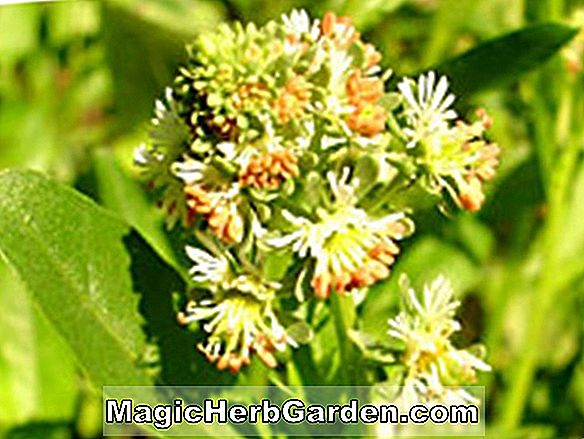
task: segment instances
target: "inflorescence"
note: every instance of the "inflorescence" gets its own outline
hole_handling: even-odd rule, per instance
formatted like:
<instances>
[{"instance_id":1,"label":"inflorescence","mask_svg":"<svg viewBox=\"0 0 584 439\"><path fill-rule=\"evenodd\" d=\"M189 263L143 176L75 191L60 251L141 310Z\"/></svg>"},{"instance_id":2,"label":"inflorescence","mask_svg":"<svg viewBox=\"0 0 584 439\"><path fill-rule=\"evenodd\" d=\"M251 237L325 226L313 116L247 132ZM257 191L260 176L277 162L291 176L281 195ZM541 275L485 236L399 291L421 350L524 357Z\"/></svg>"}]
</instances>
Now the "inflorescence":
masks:
<instances>
[{"instance_id":1,"label":"inflorescence","mask_svg":"<svg viewBox=\"0 0 584 439\"><path fill-rule=\"evenodd\" d=\"M295 11L258 29L254 24L219 27L216 32L201 34L188 49L188 59L161 100L157 101L150 131L150 141L136 150L135 160L166 213L168 226L180 225L186 234L187 253L192 260L193 294L178 320L184 324L202 322L209 339L198 347L219 369L240 370L256 354L268 367L277 366L277 353L297 344L285 329L294 319L280 310L280 298L295 298L299 304L312 299L361 291L390 275L391 267L400 252L400 242L414 232L413 214L428 202L421 200L421 192L443 208L479 209L484 202L483 183L493 178L498 161L499 148L482 137L492 121L482 109L473 123L462 121L452 107L455 97L448 90L448 79L429 72L414 80L404 77L393 91L387 88L392 72L381 68L381 55L372 44L365 43L349 19L328 12L321 21L310 19L305 11ZM450 304L442 310L445 328L432 326L423 316L413 320L402 314L391 321L391 336L403 339L410 347L403 359L413 372L408 379L416 389L433 384L436 372L418 338L427 336L437 343L436 371L446 362L467 361L479 370L486 367L449 345L447 339L454 329ZM411 298L413 308L424 315L433 312L435 303L450 300L444 286L434 285L428 290L438 292L421 303ZM277 273L270 272L269 259L274 256L290 261Z\"/></svg>"}]
</instances>

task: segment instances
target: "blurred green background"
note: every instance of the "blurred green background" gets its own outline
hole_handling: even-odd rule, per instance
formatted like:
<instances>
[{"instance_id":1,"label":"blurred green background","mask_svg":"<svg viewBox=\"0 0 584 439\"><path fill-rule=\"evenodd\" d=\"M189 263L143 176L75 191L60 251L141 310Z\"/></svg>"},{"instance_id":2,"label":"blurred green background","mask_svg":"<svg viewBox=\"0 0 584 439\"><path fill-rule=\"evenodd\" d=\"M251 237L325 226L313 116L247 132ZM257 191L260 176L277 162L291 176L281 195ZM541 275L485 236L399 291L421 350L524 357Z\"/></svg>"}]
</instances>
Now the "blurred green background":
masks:
<instances>
[{"instance_id":1,"label":"blurred green background","mask_svg":"<svg viewBox=\"0 0 584 439\"><path fill-rule=\"evenodd\" d=\"M362 33L384 53L383 65L402 75L422 71L489 39L540 21L584 25L584 2L577 0L351 0L305 1L283 0L113 0L108 2L84 1L0 6L0 167L35 168L73 186L117 212L154 240L163 232L145 222L135 204L145 197L132 179L131 150L145 139L145 128L154 102L183 56L183 45L198 32L212 28L222 21L242 20L262 23L298 6L317 16L328 10L351 16ZM432 211L421 220L417 237L409 242L396 270L408 272L418 284L440 272L447 274L464 298L462 343L485 342L494 372L479 383L487 386L488 437L507 438L579 438L584 436L584 171L581 155L584 144L584 76L581 69L584 36L579 36L555 58L504 88L460 98L457 105L462 113L475 106L486 107L496 120L490 136L503 147L502 164L496 181L489 186L488 203L478 216L461 213L447 220ZM0 438L100 438L101 426L100 400L76 365L71 352L29 298L18 280L2 262L0 266ZM363 310L366 326L382 326L394 304L381 297L386 287L374 289Z\"/></svg>"}]
</instances>

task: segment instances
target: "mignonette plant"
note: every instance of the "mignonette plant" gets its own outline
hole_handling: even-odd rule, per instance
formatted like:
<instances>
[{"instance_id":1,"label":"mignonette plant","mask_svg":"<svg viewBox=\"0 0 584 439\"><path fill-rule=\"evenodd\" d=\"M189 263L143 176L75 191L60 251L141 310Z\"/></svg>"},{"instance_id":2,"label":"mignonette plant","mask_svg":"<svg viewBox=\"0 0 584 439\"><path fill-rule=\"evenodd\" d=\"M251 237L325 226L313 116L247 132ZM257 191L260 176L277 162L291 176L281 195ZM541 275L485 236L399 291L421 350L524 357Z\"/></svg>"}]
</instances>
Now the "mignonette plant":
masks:
<instances>
[{"instance_id":1,"label":"mignonette plant","mask_svg":"<svg viewBox=\"0 0 584 439\"><path fill-rule=\"evenodd\" d=\"M135 161L166 214L168 226L181 228L186 255L192 260L191 283L178 323L206 334L206 340L196 346L218 369L236 373L257 359L274 369L290 351L311 340L308 314L321 310L334 316L343 310L329 306L337 294L345 298L343 306L358 307L372 285L389 277L392 265L399 256L401 243L414 233L417 213L434 205L446 214L454 208L476 212L484 202L484 183L493 178L498 163L499 147L483 138L492 121L484 110L477 110L473 121L464 121L453 108L455 96L449 92L448 79L431 71L414 78L393 79L391 70L382 69L380 53L362 38L349 19L328 13L320 20L311 20L305 11L295 11L260 28L252 24L219 27L216 32L201 34L188 49L188 59L156 105L148 143L136 149ZM450 338L461 326L454 317L458 304L448 280L440 276L417 293L402 279L402 312L388 318L386 348L392 354L384 359L402 371L392 384L405 386L401 399L473 400L465 391L445 388L474 383L477 371L489 371L480 349L458 349Z\"/></svg>"}]
</instances>

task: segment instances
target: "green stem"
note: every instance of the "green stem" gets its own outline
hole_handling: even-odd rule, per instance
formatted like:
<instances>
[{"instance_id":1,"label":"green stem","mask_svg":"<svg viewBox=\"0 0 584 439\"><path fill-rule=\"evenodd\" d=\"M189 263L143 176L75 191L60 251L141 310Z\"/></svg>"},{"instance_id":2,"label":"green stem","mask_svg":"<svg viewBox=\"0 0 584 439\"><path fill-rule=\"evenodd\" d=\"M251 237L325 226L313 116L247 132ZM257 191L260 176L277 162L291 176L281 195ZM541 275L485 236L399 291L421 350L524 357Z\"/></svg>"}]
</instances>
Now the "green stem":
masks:
<instances>
[{"instance_id":1,"label":"green stem","mask_svg":"<svg viewBox=\"0 0 584 439\"><path fill-rule=\"evenodd\" d=\"M341 380L340 385L360 385L358 353L353 343L348 335L348 331L353 328L356 319L355 306L353 302L353 298L349 295L344 295L333 293L331 300L331 309L338 341L341 360L339 368L339 376Z\"/></svg>"}]
</instances>

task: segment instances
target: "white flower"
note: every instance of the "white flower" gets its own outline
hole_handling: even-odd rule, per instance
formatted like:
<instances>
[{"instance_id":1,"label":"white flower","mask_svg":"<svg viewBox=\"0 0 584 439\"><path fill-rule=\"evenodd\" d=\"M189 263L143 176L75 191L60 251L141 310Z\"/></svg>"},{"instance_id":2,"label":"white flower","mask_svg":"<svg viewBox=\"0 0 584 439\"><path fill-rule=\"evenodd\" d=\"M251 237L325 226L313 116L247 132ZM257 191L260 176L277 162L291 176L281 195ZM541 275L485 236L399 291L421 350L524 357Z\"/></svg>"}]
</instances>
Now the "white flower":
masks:
<instances>
[{"instance_id":1,"label":"white flower","mask_svg":"<svg viewBox=\"0 0 584 439\"><path fill-rule=\"evenodd\" d=\"M198 349L206 355L208 360L213 363L221 370L228 368L233 372L250 363L252 354L256 353L268 367L275 367L277 363L273 352L285 350L288 345L296 346L295 341L289 337L284 328L279 322L272 308L272 302L275 296L274 285L261 283L249 276L241 275L223 289L215 293L213 299L198 302L192 301L188 303L184 313L179 313L178 319L181 324L204 321L203 330L209 334L207 341L198 345Z\"/></svg>"},{"instance_id":2,"label":"white flower","mask_svg":"<svg viewBox=\"0 0 584 439\"><path fill-rule=\"evenodd\" d=\"M193 184L200 181L204 178L204 172L206 168L206 165L199 161L188 158L184 161L180 162L176 162L172 164L171 169L174 174L181 179L188 185Z\"/></svg>"},{"instance_id":3,"label":"white flower","mask_svg":"<svg viewBox=\"0 0 584 439\"><path fill-rule=\"evenodd\" d=\"M195 263L190 269L189 273L194 281L199 282L209 282L215 284L219 284L226 280L229 270L228 262L225 258L212 256L207 252L192 246L186 246L185 250L190 259Z\"/></svg>"},{"instance_id":4,"label":"white flower","mask_svg":"<svg viewBox=\"0 0 584 439\"><path fill-rule=\"evenodd\" d=\"M324 106L323 110L330 114L337 116L343 116L351 113L354 109L352 106L347 104L344 99L342 99L338 96L332 94L325 97ZM339 124L347 137L350 137L352 133L344 121L340 121Z\"/></svg>"},{"instance_id":5,"label":"white flower","mask_svg":"<svg viewBox=\"0 0 584 439\"><path fill-rule=\"evenodd\" d=\"M398 397L392 400L392 404L396 405L401 413L404 413L416 405L423 404L428 410L437 405L455 406L468 405L479 405L481 401L477 398L469 393L465 388L454 388L456 387L443 388L437 393L433 393L433 389L421 380L413 379L407 381L403 384L401 392ZM431 434L437 434L437 431L427 430L421 425L411 424L401 424L379 423L376 430L378 438L393 438L406 436L410 437L415 436L425 436ZM469 425L459 424L446 424L444 430L440 430L446 436L458 437L458 435L468 434ZM387 404L387 401L394 396L385 395L380 391L381 404Z\"/></svg>"},{"instance_id":6,"label":"white flower","mask_svg":"<svg viewBox=\"0 0 584 439\"><path fill-rule=\"evenodd\" d=\"M311 144L313 138L315 134L315 125L313 120L307 119L302 125L304 133L303 135L299 135L293 142L292 148L290 149L301 154L303 151L308 150Z\"/></svg>"},{"instance_id":7,"label":"white flower","mask_svg":"<svg viewBox=\"0 0 584 439\"><path fill-rule=\"evenodd\" d=\"M282 20L287 30L293 35L297 37L300 37L305 34L309 34L314 41L316 41L320 34L320 22L317 20L311 21L309 16L305 10L298 10L294 9L289 15L282 14Z\"/></svg>"},{"instance_id":8,"label":"white flower","mask_svg":"<svg viewBox=\"0 0 584 439\"><path fill-rule=\"evenodd\" d=\"M474 398L459 386L473 382L476 378L476 371L491 371L490 366L469 351L455 348L451 343L450 338L454 332L460 330L460 323L453 318L460 303L454 299L451 284L442 276L440 276L429 285L425 285L422 300L419 300L412 288L406 287L404 293L404 310L397 316L389 320L389 335L404 342L405 351L402 357L404 365L407 369L403 392L401 397L404 402L447 401L458 401L475 402Z\"/></svg>"},{"instance_id":9,"label":"white flower","mask_svg":"<svg viewBox=\"0 0 584 439\"><path fill-rule=\"evenodd\" d=\"M226 159L231 160L232 160L236 157L237 151L237 146L235 143L231 142L220 142L215 145L216 149L224 155Z\"/></svg>"},{"instance_id":10,"label":"white flower","mask_svg":"<svg viewBox=\"0 0 584 439\"><path fill-rule=\"evenodd\" d=\"M335 231L324 225L317 223L313 223L309 220L303 217L297 217L285 209L282 213L283 217L291 224L295 226L296 230L286 235L275 237L269 237L265 240L268 245L277 248L282 248L290 246L295 253L302 258L316 254L322 251L322 243Z\"/></svg>"},{"instance_id":11,"label":"white flower","mask_svg":"<svg viewBox=\"0 0 584 439\"><path fill-rule=\"evenodd\" d=\"M329 55L329 62L331 74L329 85L329 89L334 93L337 94L345 91L345 77L354 59L344 50L331 49Z\"/></svg>"},{"instance_id":12,"label":"white flower","mask_svg":"<svg viewBox=\"0 0 584 439\"><path fill-rule=\"evenodd\" d=\"M326 220L315 223L303 217L298 217L286 210L281 213L287 221L296 227L295 231L287 235L267 239L268 244L279 249L291 245L293 250L302 258L309 256L315 257L322 253L324 244L332 235L350 226L357 225L367 218L366 213L360 209L353 209L349 211L331 215L320 209L319 215ZM336 207L352 205L356 202L355 191L359 183L357 178L348 184L350 169L345 167L339 180L333 172L327 172L327 177Z\"/></svg>"},{"instance_id":13,"label":"white flower","mask_svg":"<svg viewBox=\"0 0 584 439\"><path fill-rule=\"evenodd\" d=\"M333 289L339 293L368 286L389 275L389 269L400 250L394 242L409 234L413 228L412 224L403 213L390 214L380 218L372 218L362 209L356 207L357 199L355 192L358 182L355 178L349 183L350 168L344 168L341 178L337 178L334 173L327 173L330 188L334 201L330 210L321 209L317 211L318 221L312 221L303 217L298 217L287 211L283 211L283 216L296 229L287 235L265 239L267 244L275 248L289 247L301 258L312 258L315 262L312 286L316 295L321 298L327 298Z\"/></svg>"},{"instance_id":14,"label":"white flower","mask_svg":"<svg viewBox=\"0 0 584 439\"><path fill-rule=\"evenodd\" d=\"M340 178L337 178L334 172L330 171L326 174L336 205L339 206L353 205L357 203L356 191L360 183L359 179L353 178L349 183L350 175L350 167L344 167Z\"/></svg>"},{"instance_id":15,"label":"white flower","mask_svg":"<svg viewBox=\"0 0 584 439\"><path fill-rule=\"evenodd\" d=\"M413 288L408 288L407 293L407 301L414 311L422 320L440 328L445 324L447 325L451 323L456 311L460 304L460 302L454 299L453 292L450 282L444 276L440 275L429 285L424 285L422 302L419 301ZM454 325L458 330L458 324Z\"/></svg>"},{"instance_id":16,"label":"white flower","mask_svg":"<svg viewBox=\"0 0 584 439\"><path fill-rule=\"evenodd\" d=\"M284 149L283 144L283 136L277 134L276 128L273 123L272 119L266 116L260 116L259 119L263 122L265 131L265 136L262 143L268 152L278 151Z\"/></svg>"},{"instance_id":17,"label":"white flower","mask_svg":"<svg viewBox=\"0 0 584 439\"><path fill-rule=\"evenodd\" d=\"M457 118L456 112L449 108L455 100L454 94L448 94L448 79L444 76L440 77L437 86L435 73L431 71L426 75L421 75L418 80L417 85L413 87L413 81L407 77L398 84L398 88L405 99L405 115L409 125L404 131L410 140L407 146L411 148L421 141L441 132L448 130L450 121Z\"/></svg>"}]
</instances>

